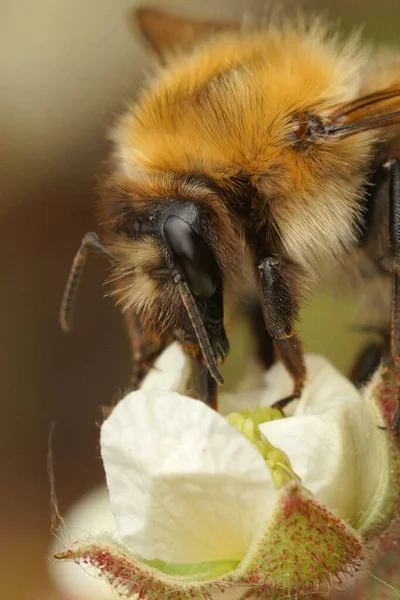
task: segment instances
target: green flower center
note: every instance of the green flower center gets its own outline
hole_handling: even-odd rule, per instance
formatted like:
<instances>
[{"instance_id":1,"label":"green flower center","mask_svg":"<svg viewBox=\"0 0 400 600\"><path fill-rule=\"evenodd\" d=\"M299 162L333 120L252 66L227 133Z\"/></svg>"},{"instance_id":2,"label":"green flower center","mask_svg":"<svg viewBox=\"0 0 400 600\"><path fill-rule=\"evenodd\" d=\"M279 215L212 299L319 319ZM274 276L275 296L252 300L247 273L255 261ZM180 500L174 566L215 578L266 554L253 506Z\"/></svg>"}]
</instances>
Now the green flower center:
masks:
<instances>
[{"instance_id":1,"label":"green flower center","mask_svg":"<svg viewBox=\"0 0 400 600\"><path fill-rule=\"evenodd\" d=\"M272 445L259 429L260 424L270 421L285 418L278 410L268 407L257 407L252 410L244 410L240 412L231 413L226 417L227 421L249 441L263 457L270 471L276 490L280 488L291 481L300 481L300 479L293 470L288 456L280 449Z\"/></svg>"}]
</instances>

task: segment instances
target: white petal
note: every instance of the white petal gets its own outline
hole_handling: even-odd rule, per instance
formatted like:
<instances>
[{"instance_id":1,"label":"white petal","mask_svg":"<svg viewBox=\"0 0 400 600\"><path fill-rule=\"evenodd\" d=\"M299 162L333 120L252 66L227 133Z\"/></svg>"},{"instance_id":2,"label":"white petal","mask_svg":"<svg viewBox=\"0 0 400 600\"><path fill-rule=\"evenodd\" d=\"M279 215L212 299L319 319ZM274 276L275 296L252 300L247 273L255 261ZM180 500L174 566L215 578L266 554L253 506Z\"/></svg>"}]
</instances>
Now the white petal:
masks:
<instances>
[{"instance_id":1,"label":"white petal","mask_svg":"<svg viewBox=\"0 0 400 600\"><path fill-rule=\"evenodd\" d=\"M142 390L156 389L167 390L183 393L187 390L187 386L190 378L191 370L190 359L183 351L179 343L174 342L165 350L155 362L152 368L143 381L141 387Z\"/></svg>"},{"instance_id":2,"label":"white petal","mask_svg":"<svg viewBox=\"0 0 400 600\"><path fill-rule=\"evenodd\" d=\"M305 356L307 369L308 381L303 392L300 406L298 401L291 402L285 410L286 415L301 414L305 411L309 414L315 412L319 413L325 409L325 405L331 406L332 397L337 398L336 403L346 401L359 397L359 393L350 382L333 367L328 360L321 356L309 354ZM293 387L293 382L286 369L281 362L276 362L263 376L264 384L260 388L247 391L242 388L239 392L226 394L223 390L219 397L219 410L224 415L234 411L260 406L268 406L292 393ZM333 385L329 384L333 375Z\"/></svg>"},{"instance_id":3,"label":"white petal","mask_svg":"<svg viewBox=\"0 0 400 600\"><path fill-rule=\"evenodd\" d=\"M384 419L375 396L376 386L380 381L381 373L377 372L374 378L362 392L362 409L354 420L357 428L355 436L355 443L357 451L358 495L363 501L359 508L359 518L356 525L360 531L367 530L371 523L384 519L388 509L387 502L390 497L389 506L393 498L394 484L392 471L394 464L394 460L390 436L380 428L385 425Z\"/></svg>"},{"instance_id":4,"label":"white petal","mask_svg":"<svg viewBox=\"0 0 400 600\"><path fill-rule=\"evenodd\" d=\"M271 443L285 452L290 459L292 468L302 481L302 485L314 494L319 501L337 513L341 518L352 521L357 513L354 473L355 447L351 438L353 429L346 422L348 415L347 411L337 410L328 414L293 417L263 424L259 427Z\"/></svg>"},{"instance_id":5,"label":"white petal","mask_svg":"<svg viewBox=\"0 0 400 600\"><path fill-rule=\"evenodd\" d=\"M347 403L359 398L359 392L346 377L345 377L323 356L308 354L305 357L307 372L307 381L301 397L301 401L295 401L289 404L285 410L285 414L305 414L320 413L342 402ZM266 373L264 379L264 395L261 405L271 405L276 401L291 394L293 389L293 382L284 366L281 362L276 362Z\"/></svg>"},{"instance_id":6,"label":"white petal","mask_svg":"<svg viewBox=\"0 0 400 600\"><path fill-rule=\"evenodd\" d=\"M359 523L370 504L381 477L387 476L388 459L380 451L379 437L383 434L378 428L377 415L371 411L371 405L363 399L359 391L322 357L307 356L306 361L309 379L301 398L292 408L293 417L262 424L260 428L270 441L289 456L293 469L302 478L302 484L314 494L320 502L325 504L342 518L355 525ZM273 367L266 377L268 385L262 404L268 405L290 393L292 383L280 364Z\"/></svg>"},{"instance_id":7,"label":"white petal","mask_svg":"<svg viewBox=\"0 0 400 600\"><path fill-rule=\"evenodd\" d=\"M223 560L241 560L261 525L265 522L276 496L269 471L262 457L246 439L227 423L225 419L201 402L174 393L158 390L139 391L129 395L119 403L101 429L101 447L113 511L121 538L138 554L147 559L158 559L172 563L184 563Z\"/></svg>"}]
</instances>

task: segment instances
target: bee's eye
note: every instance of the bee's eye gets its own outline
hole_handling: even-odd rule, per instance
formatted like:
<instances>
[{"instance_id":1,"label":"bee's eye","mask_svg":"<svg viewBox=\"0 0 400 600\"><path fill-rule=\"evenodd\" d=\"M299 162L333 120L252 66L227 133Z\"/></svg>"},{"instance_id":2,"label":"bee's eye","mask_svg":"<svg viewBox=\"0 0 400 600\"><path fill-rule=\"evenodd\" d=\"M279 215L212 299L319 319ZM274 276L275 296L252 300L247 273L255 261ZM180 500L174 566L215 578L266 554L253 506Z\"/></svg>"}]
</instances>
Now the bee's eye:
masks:
<instances>
[{"instance_id":1,"label":"bee's eye","mask_svg":"<svg viewBox=\"0 0 400 600\"><path fill-rule=\"evenodd\" d=\"M198 233L193 229L191 225L181 218L176 216L170 216L166 221L163 227L164 238L171 253L174 264L182 273L194 295L199 298L208 298L213 295L216 290L220 285L221 281L220 271L216 261L208 245Z\"/></svg>"}]
</instances>

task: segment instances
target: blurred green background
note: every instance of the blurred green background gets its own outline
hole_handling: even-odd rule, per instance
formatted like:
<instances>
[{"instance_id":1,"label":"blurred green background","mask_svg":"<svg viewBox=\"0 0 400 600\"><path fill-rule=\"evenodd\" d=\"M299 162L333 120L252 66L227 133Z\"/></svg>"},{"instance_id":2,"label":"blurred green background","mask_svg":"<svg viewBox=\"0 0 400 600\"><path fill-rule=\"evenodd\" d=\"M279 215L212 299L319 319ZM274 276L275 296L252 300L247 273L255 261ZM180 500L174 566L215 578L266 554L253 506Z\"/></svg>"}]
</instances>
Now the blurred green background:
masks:
<instances>
[{"instance_id":1,"label":"blurred green background","mask_svg":"<svg viewBox=\"0 0 400 600\"><path fill-rule=\"evenodd\" d=\"M45 464L51 423L56 423L52 444L56 485L61 512L103 478L97 440L101 405L108 404L129 379L129 351L121 319L110 300L102 300L105 265L99 257L92 258L86 268L73 334L65 337L58 327L59 304L70 263L84 233L95 228L92 206L96 176L107 153L106 130L141 83L150 62L128 20L135 6L131 0L0 0L1 154L0 243L1 247L0 380L1 391L0 444L0 600L62 600L48 579L47 566L50 540L50 488ZM302 326L309 352L323 352L345 371L363 341L361 335L348 330L356 317L352 303L324 291L304 312ZM301 5L307 10L321 9L334 18L340 18L344 30L362 24L367 40L400 43L400 0L321 0L297 2L286 2L288 8ZM147 4L186 15L226 18L239 17L245 12L258 17L264 13L265 2L254 0L158 0Z\"/></svg>"}]
</instances>

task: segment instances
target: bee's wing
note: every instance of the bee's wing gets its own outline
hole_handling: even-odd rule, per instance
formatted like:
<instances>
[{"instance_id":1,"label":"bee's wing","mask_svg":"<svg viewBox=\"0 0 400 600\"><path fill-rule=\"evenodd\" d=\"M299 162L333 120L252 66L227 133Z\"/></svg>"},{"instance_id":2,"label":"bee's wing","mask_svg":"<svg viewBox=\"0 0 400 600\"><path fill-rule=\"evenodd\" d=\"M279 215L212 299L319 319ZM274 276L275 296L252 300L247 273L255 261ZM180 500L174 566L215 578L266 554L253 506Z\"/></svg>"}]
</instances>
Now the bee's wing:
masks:
<instances>
[{"instance_id":1,"label":"bee's wing","mask_svg":"<svg viewBox=\"0 0 400 600\"><path fill-rule=\"evenodd\" d=\"M137 10L135 14L137 23L142 34L149 44L152 49L163 63L168 56L178 51L184 51L189 50L198 43L216 33L226 30L238 29L239 25L233 22L221 22L209 20L195 20L176 16L154 8L144 7Z\"/></svg>"},{"instance_id":2,"label":"bee's wing","mask_svg":"<svg viewBox=\"0 0 400 600\"><path fill-rule=\"evenodd\" d=\"M334 107L330 113L328 121L325 128L326 132L329 136L343 138L364 131L396 125L400 125L400 87L390 87L359 98L350 102L341 104Z\"/></svg>"}]
</instances>

